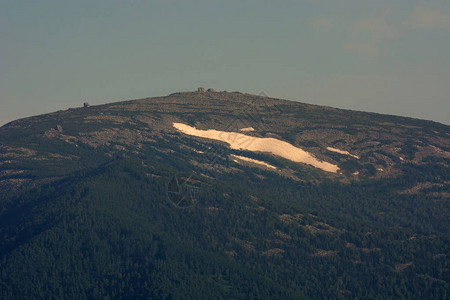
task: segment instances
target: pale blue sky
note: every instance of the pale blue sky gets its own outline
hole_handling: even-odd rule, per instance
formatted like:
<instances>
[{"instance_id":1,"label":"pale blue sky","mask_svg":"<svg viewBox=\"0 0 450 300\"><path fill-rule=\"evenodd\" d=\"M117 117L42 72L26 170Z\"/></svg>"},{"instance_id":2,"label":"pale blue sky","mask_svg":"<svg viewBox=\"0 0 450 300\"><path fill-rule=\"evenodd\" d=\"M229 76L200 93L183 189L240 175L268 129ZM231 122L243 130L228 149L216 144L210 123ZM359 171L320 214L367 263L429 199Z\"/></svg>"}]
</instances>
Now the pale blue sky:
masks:
<instances>
[{"instance_id":1,"label":"pale blue sky","mask_svg":"<svg viewBox=\"0 0 450 300\"><path fill-rule=\"evenodd\" d=\"M413 0L384 1L341 0L213 1L177 1L173 0L135 1L84 1L20 1L0 0L0 125L18 118L79 106L85 101L95 104L169 94L174 92L195 90L199 86L212 87L217 90L238 91L257 94L263 91L269 96L337 107L415 117L450 124L450 2L446 0L417 1Z\"/></svg>"}]
</instances>

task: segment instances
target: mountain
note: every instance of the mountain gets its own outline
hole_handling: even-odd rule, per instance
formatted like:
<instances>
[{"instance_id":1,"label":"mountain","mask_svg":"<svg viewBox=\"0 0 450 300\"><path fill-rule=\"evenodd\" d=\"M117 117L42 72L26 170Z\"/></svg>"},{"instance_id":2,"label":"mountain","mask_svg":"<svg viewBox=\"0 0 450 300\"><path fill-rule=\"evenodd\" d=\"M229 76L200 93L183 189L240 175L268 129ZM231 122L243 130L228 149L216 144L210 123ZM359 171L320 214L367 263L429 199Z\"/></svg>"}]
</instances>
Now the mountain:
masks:
<instances>
[{"instance_id":1,"label":"mountain","mask_svg":"<svg viewBox=\"0 0 450 300\"><path fill-rule=\"evenodd\" d=\"M293 299L328 298L363 299L378 298L410 298L443 299L449 297L449 246L450 127L439 123L402 117L345 110L241 93L198 90L166 96L76 108L14 121L0 128L0 299L70 298L264 298Z\"/></svg>"}]
</instances>

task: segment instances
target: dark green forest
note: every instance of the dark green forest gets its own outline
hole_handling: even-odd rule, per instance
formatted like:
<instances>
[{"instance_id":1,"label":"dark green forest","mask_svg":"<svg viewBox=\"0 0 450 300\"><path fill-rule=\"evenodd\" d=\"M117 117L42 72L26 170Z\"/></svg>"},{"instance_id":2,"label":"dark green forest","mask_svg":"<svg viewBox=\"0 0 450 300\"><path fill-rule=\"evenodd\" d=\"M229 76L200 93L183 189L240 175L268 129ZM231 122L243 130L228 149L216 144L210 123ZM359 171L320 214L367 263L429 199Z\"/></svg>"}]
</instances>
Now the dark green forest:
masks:
<instances>
[{"instance_id":1,"label":"dark green forest","mask_svg":"<svg viewBox=\"0 0 450 300\"><path fill-rule=\"evenodd\" d=\"M288 299L311 298L344 298L353 299L402 298L444 299L449 295L448 279L450 274L448 269L449 235L448 204L417 195L407 196L396 193L397 187L407 185L438 172L449 180L449 171L407 166L409 176L392 180L371 180L346 184L331 180L315 185L284 180L260 170L271 182L270 186L251 172L205 181L194 206L184 209L176 208L167 197L166 184L172 170L169 164L155 176L149 176L151 158L144 164L138 158L115 158L97 168L76 173L65 179L11 196L1 202L0 235L0 295L2 299L101 298L157 298L161 299L212 298L269 298ZM316 233L306 228L318 228ZM172 165L183 165L175 160Z\"/></svg>"},{"instance_id":2,"label":"dark green forest","mask_svg":"<svg viewBox=\"0 0 450 300\"><path fill-rule=\"evenodd\" d=\"M168 96L73 109L15 121L0 128L0 299L448 299L450 294L449 256L450 252L450 166L449 127L438 123L408 118L342 110L238 93L215 92L211 93L176 93ZM336 164L340 172L332 173L266 153L231 149L225 144L182 134L172 127L174 121L202 128L236 132L250 125L257 130L245 133L257 137L273 137L301 147L321 160ZM277 168L272 169L231 159L233 154L260 160ZM348 151L354 156L328 151L328 146Z\"/></svg>"}]
</instances>

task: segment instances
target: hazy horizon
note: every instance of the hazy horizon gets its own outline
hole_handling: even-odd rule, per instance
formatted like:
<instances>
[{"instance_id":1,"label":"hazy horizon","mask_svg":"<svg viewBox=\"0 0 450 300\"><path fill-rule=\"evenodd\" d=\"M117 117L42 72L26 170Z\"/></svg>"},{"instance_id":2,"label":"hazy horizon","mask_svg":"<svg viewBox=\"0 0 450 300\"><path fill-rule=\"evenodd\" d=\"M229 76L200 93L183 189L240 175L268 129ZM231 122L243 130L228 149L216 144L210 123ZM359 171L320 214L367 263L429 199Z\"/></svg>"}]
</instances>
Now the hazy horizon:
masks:
<instances>
[{"instance_id":1,"label":"hazy horizon","mask_svg":"<svg viewBox=\"0 0 450 300\"><path fill-rule=\"evenodd\" d=\"M429 1L387 1L365 2L350 0L321 2L309 0L255 1L240 2L236 1L155 1L147 2L95 1L61 2L57 1L23 2L5 0L0 3L0 36L2 43L0 54L0 126L16 119L81 106L84 101L94 105L124 100L160 96L182 91L192 91L199 87L256 94L263 92L271 97L348 109L412 117L450 124L450 2L441 0Z\"/></svg>"}]
</instances>

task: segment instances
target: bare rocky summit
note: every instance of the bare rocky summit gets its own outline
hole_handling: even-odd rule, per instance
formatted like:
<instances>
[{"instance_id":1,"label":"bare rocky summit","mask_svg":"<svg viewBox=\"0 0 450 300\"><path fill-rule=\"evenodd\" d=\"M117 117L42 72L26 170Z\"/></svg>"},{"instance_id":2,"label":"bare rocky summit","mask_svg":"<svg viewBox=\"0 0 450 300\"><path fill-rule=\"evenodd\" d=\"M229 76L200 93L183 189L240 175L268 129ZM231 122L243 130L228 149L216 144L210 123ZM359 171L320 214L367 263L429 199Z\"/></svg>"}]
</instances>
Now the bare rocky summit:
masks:
<instances>
[{"instance_id":1,"label":"bare rocky summit","mask_svg":"<svg viewBox=\"0 0 450 300\"><path fill-rule=\"evenodd\" d=\"M73 109L17 120L0 128L0 164L2 175L0 185L21 187L14 182L35 181L34 174L47 170L50 175L38 180L51 180L81 169L92 162L85 158L95 152L99 162L117 155L141 153L146 147L151 147L162 153L166 153L174 143L189 150L172 154L194 161L190 155L212 144L227 148L224 144L182 134L173 127L174 122L190 125L202 130L213 129L228 132L238 132L242 129L253 127L254 131L244 132L249 136L279 139L311 153L320 160L339 166L339 172L335 175L326 174L306 165L299 166L306 171L314 173L315 180L321 177L331 177L343 181L400 176L403 166L408 164L423 165L433 161L447 167L450 157L449 127L438 123L408 118L345 110L235 92L231 93L199 88L197 92L176 93L165 97L150 98L93 106L89 110ZM290 178L303 178L302 174L290 165L278 162L277 171L282 176L289 174ZM274 164L270 155L259 154L268 164ZM197 148L185 145L185 139L197 144Z\"/></svg>"},{"instance_id":2,"label":"bare rocky summit","mask_svg":"<svg viewBox=\"0 0 450 300\"><path fill-rule=\"evenodd\" d=\"M241 93L199 89L166 96L75 108L13 121L0 128L0 284L0 299L68 298L109 299L155 298L160 299L209 298L228 299L268 298L283 299L364 299L368 298L443 299L448 295L448 273L450 162L450 127L439 123L402 117L345 110Z\"/></svg>"}]
</instances>

